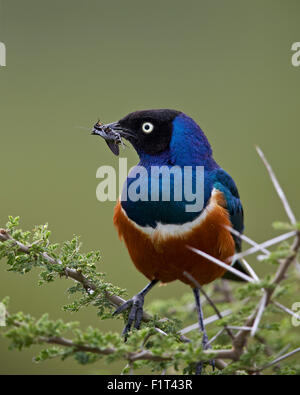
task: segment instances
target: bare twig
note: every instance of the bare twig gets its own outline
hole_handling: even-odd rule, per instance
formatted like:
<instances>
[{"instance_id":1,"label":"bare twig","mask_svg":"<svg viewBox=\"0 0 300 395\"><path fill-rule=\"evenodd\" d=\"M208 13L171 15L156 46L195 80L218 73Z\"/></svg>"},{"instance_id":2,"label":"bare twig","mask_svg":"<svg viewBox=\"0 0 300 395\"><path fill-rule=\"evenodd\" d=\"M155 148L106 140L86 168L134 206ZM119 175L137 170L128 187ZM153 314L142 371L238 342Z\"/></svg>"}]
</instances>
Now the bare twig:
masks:
<instances>
[{"instance_id":1,"label":"bare twig","mask_svg":"<svg viewBox=\"0 0 300 395\"><path fill-rule=\"evenodd\" d=\"M293 355L299 352L300 352L300 347L274 360L262 367L257 370L260 371L261 371L266 369L272 366L277 364L283 360L288 358Z\"/></svg>"},{"instance_id":2,"label":"bare twig","mask_svg":"<svg viewBox=\"0 0 300 395\"><path fill-rule=\"evenodd\" d=\"M229 226L225 225L225 228L229 230L232 234L240 238L249 244L255 247L257 247L263 252L267 255L271 254L270 253L266 248L260 246L258 243L251 239L247 236L239 232L233 228Z\"/></svg>"},{"instance_id":3,"label":"bare twig","mask_svg":"<svg viewBox=\"0 0 300 395\"><path fill-rule=\"evenodd\" d=\"M188 248L197 254L200 255L208 260L229 271L239 277L248 282L255 282L255 280L247 275L236 269L235 269L228 264L227 264L204 252L200 250L190 246L187 246L187 249Z\"/></svg>"},{"instance_id":4,"label":"bare twig","mask_svg":"<svg viewBox=\"0 0 300 395\"><path fill-rule=\"evenodd\" d=\"M288 350L290 348L291 344L288 343L288 344L283 347L276 355L274 359L276 359L280 357L285 354Z\"/></svg>"},{"instance_id":5,"label":"bare twig","mask_svg":"<svg viewBox=\"0 0 300 395\"><path fill-rule=\"evenodd\" d=\"M257 315L253 324L253 326L251 330L251 337L254 337L256 333L260 322L265 308L266 306L267 298L267 294L264 290L264 293L259 304Z\"/></svg>"},{"instance_id":6,"label":"bare twig","mask_svg":"<svg viewBox=\"0 0 300 395\"><path fill-rule=\"evenodd\" d=\"M195 324L190 325L185 328L181 329L178 333L182 334L183 335L188 333L194 330L199 329L199 323L195 323ZM204 325L206 326L220 319L220 317L216 314L212 316L205 319L204 320ZM232 312L233 311L229 309L220 313L220 314L222 318L227 316L231 314Z\"/></svg>"},{"instance_id":7,"label":"bare twig","mask_svg":"<svg viewBox=\"0 0 300 395\"><path fill-rule=\"evenodd\" d=\"M294 312L288 308L276 301L272 301L272 303L280 309L299 320L300 320L300 316L298 315Z\"/></svg>"},{"instance_id":8,"label":"bare twig","mask_svg":"<svg viewBox=\"0 0 300 395\"><path fill-rule=\"evenodd\" d=\"M245 259L242 259L241 261L243 265L248 272L255 281L258 282L261 280L259 278L253 269L248 263Z\"/></svg>"},{"instance_id":9,"label":"bare twig","mask_svg":"<svg viewBox=\"0 0 300 395\"><path fill-rule=\"evenodd\" d=\"M291 247L291 255L282 261L281 262L279 267L275 275L273 282L273 287L268 289L268 294L267 305L270 301L271 297L273 294L277 285L285 278L285 275L291 264L293 263L297 256L300 246L300 232L298 231Z\"/></svg>"},{"instance_id":10,"label":"bare twig","mask_svg":"<svg viewBox=\"0 0 300 395\"><path fill-rule=\"evenodd\" d=\"M253 326L259 310L260 306L264 305L266 307L270 302L273 294L275 290L278 285L284 278L285 274L289 267L293 262L296 257L300 247L300 241L299 232L297 232L295 239L291 248L292 254L288 257L282 261L276 273L271 287L266 290L265 289L264 300L261 300L256 310L251 315L248 319L245 325L247 327ZM241 331L235 336L234 347L235 353L235 357L238 358L243 353L243 349L246 344L249 333L248 331Z\"/></svg>"},{"instance_id":11,"label":"bare twig","mask_svg":"<svg viewBox=\"0 0 300 395\"><path fill-rule=\"evenodd\" d=\"M230 329L244 331L251 331L252 329L252 327L240 326L228 326Z\"/></svg>"},{"instance_id":12,"label":"bare twig","mask_svg":"<svg viewBox=\"0 0 300 395\"><path fill-rule=\"evenodd\" d=\"M296 258L300 247L300 236L299 232L296 232L294 241L291 247L291 252L290 256L283 260L281 262L272 282L271 286L264 291L264 295L254 312L249 316L244 326L245 327L252 327L253 329L254 324L258 325L262 314L264 310L262 306L266 307L271 302L271 298L274 292L278 285L285 277L287 271ZM215 350L213 351L215 358L230 359L237 361L241 356L247 343L247 340L251 332L250 331L240 330L235 336L233 342L233 348L230 350ZM256 320L257 324L255 324ZM210 353L212 352L210 349Z\"/></svg>"},{"instance_id":13,"label":"bare twig","mask_svg":"<svg viewBox=\"0 0 300 395\"><path fill-rule=\"evenodd\" d=\"M278 181L272 168L268 162L264 154L261 149L257 146L256 149L264 164L268 172L277 193L283 205L289 219L292 225L295 225L297 222L294 214L292 211L284 192L281 187Z\"/></svg>"},{"instance_id":14,"label":"bare twig","mask_svg":"<svg viewBox=\"0 0 300 395\"><path fill-rule=\"evenodd\" d=\"M223 328L217 332L208 342L208 345L211 345L222 333L223 335L223 333L225 329Z\"/></svg>"},{"instance_id":15,"label":"bare twig","mask_svg":"<svg viewBox=\"0 0 300 395\"><path fill-rule=\"evenodd\" d=\"M294 237L297 233L297 231L290 231L290 232L280 235L263 243L259 244L257 244L257 246L252 247L249 249L243 252L236 254L232 257L229 258L228 261L240 259L245 257L246 256L251 255L257 252L263 248L271 246L279 243L289 238Z\"/></svg>"}]
</instances>

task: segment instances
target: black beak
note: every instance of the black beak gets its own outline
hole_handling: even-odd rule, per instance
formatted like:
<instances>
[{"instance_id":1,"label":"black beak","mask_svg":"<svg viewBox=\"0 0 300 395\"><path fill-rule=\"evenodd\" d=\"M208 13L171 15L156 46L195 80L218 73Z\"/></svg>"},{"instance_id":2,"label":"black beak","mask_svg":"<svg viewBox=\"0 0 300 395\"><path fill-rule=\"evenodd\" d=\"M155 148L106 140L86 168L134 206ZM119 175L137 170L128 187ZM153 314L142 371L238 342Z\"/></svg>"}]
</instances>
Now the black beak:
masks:
<instances>
[{"instance_id":1,"label":"black beak","mask_svg":"<svg viewBox=\"0 0 300 395\"><path fill-rule=\"evenodd\" d=\"M106 142L112 152L117 156L119 155L119 144L122 144L122 129L119 123L115 122L107 124L102 124L98 121L94 126L94 127L91 133L93 135L98 135L105 139Z\"/></svg>"}]
</instances>

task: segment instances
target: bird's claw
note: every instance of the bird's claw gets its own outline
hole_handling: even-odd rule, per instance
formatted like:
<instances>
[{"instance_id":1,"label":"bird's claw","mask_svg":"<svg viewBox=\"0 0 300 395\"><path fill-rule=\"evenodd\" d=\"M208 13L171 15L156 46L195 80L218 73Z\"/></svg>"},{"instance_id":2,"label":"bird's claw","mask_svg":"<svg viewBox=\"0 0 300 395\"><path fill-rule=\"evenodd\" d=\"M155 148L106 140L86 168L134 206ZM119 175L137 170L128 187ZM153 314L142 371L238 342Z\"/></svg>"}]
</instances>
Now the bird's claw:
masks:
<instances>
[{"instance_id":1,"label":"bird's claw","mask_svg":"<svg viewBox=\"0 0 300 395\"><path fill-rule=\"evenodd\" d=\"M129 300L119 307L116 310L113 314L114 315L120 314L121 313L128 309L130 309L127 323L122 332L122 335L126 337L131 328L133 323L134 323L134 328L139 330L143 315L144 296L142 294L138 294L133 297L133 298Z\"/></svg>"}]
</instances>

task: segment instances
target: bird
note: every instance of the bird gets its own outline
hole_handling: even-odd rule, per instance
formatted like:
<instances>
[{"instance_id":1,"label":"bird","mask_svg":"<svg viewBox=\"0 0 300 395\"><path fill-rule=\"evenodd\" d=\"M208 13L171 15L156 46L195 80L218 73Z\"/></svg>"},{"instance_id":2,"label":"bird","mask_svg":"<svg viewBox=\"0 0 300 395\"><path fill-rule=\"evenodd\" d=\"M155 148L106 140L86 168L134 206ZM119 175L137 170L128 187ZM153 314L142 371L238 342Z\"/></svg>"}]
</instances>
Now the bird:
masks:
<instances>
[{"instance_id":1,"label":"bird","mask_svg":"<svg viewBox=\"0 0 300 395\"><path fill-rule=\"evenodd\" d=\"M139 163L129 174L123 188L122 193L114 209L113 221L120 239L124 241L134 266L149 280L148 285L116 310L115 315L129 310L128 321L122 333L127 336L132 327L139 329L142 321L145 295L158 283L167 283L178 280L190 286L193 291L198 314L199 328L203 335L202 340L203 349L209 349L208 337L205 330L199 288L194 284L206 285L224 276L234 280L239 279L231 273L202 256L197 255L190 247L197 249L246 273L240 261L234 261L234 254L241 251L241 240L239 236L244 231L244 213L238 190L233 178L215 161L210 143L200 126L190 117L180 111L170 109L137 110L114 122L107 124L97 123L94 127L92 134L97 134L104 138L115 155L119 153L117 143L112 143L112 132L117 137L113 140L119 143L120 137L126 139L133 146L139 157ZM192 210L187 208L187 198L175 199L175 193L167 199L161 198L165 192L174 192L177 187L182 188L188 182L195 183L198 177L197 168L203 169L202 190L202 205ZM167 169L181 169L182 183L172 178L167 188L163 181L163 174L155 175L151 170L156 167ZM196 374L202 374L202 361L196 365ZM136 181L139 175L139 186L132 195ZM146 191L143 196L137 197L143 186ZM150 188L155 180L154 199ZM236 229L235 235L230 232L230 228ZM144 168L146 173L139 170ZM185 173L187 167L190 171Z\"/></svg>"}]
</instances>

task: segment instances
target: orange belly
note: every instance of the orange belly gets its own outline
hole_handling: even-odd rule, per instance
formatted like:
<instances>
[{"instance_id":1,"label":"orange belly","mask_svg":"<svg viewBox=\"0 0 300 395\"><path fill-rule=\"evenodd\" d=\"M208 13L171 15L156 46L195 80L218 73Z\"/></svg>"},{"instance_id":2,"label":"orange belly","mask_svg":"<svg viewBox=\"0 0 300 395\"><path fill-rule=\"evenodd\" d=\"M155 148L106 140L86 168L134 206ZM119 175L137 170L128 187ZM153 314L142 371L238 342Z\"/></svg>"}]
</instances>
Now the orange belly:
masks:
<instances>
[{"instance_id":1,"label":"orange belly","mask_svg":"<svg viewBox=\"0 0 300 395\"><path fill-rule=\"evenodd\" d=\"M222 276L226 270L189 250L186 246L192 246L220 260L229 264L226 260L234 254L235 248L234 241L230 233L223 225L231 226L223 195L220 191L214 192L207 207L198 219L184 225L158 225L156 229L140 227L128 218L120 203L115 206L114 223L117 228L120 238L124 240L132 260L138 270L144 274L150 280L157 279L165 283L177 280L195 286L184 276L183 271L190 273L201 285L209 283Z\"/></svg>"}]
</instances>

